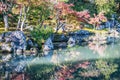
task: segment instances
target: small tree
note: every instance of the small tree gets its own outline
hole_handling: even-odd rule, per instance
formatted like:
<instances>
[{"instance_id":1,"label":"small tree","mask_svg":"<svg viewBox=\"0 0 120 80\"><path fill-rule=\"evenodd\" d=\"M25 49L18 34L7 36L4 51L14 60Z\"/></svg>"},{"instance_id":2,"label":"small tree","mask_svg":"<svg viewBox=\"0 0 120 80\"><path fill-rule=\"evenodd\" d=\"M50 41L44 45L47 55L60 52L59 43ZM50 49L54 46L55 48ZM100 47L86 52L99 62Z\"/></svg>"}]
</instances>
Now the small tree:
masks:
<instances>
[{"instance_id":1,"label":"small tree","mask_svg":"<svg viewBox=\"0 0 120 80\"><path fill-rule=\"evenodd\" d=\"M9 29L8 18L8 14L11 9L12 5L12 1L6 0L1 0L0 3L0 14L4 15L3 16L3 19L5 27L5 31L7 31L8 27Z\"/></svg>"},{"instance_id":2,"label":"small tree","mask_svg":"<svg viewBox=\"0 0 120 80\"><path fill-rule=\"evenodd\" d=\"M95 30L98 26L99 28L99 26L102 22L106 22L107 20L107 18L105 17L103 12L100 12L98 15L94 14L94 17L90 17L88 21L88 23L93 25L93 26Z\"/></svg>"},{"instance_id":3,"label":"small tree","mask_svg":"<svg viewBox=\"0 0 120 80\"><path fill-rule=\"evenodd\" d=\"M49 7L49 0L18 0L14 3L16 3L14 7L12 8L12 12L15 14L19 14L19 18L17 26L17 28L21 28L21 32L22 31L24 26L27 20L27 23L29 21L28 18L29 20L30 16L32 16L36 17L37 15L38 20L37 20L40 25L42 25L46 16L47 12L47 7L49 9L48 5Z\"/></svg>"},{"instance_id":4,"label":"small tree","mask_svg":"<svg viewBox=\"0 0 120 80\"><path fill-rule=\"evenodd\" d=\"M57 23L56 33L60 28L60 27L64 27L60 25L64 25L66 22L66 26L69 25L70 25L75 28L75 27L80 26L80 22L87 22L87 19L89 19L90 15L88 10L80 11L76 11L71 8L71 7L75 6L72 4L68 4L64 2L60 2L56 3L54 7L55 7L54 14L57 16L55 16ZM62 24L59 23L63 22L62 23Z\"/></svg>"}]
</instances>

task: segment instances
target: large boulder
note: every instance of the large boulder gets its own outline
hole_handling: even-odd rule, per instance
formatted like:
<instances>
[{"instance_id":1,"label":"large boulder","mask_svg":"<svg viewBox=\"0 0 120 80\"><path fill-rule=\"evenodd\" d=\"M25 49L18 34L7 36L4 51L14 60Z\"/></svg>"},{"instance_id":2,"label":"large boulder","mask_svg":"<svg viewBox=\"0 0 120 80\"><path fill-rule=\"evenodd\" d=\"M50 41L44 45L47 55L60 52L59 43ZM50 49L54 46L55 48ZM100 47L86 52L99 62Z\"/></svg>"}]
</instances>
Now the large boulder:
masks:
<instances>
[{"instance_id":1,"label":"large boulder","mask_svg":"<svg viewBox=\"0 0 120 80\"><path fill-rule=\"evenodd\" d=\"M80 31L71 32L69 33L69 37L68 44L72 46L75 44L73 43L80 44L81 42L85 42L88 41L89 36L93 34L93 33L86 30L78 30ZM72 44L71 45L71 43L72 43Z\"/></svg>"},{"instance_id":2,"label":"large boulder","mask_svg":"<svg viewBox=\"0 0 120 80\"><path fill-rule=\"evenodd\" d=\"M12 50L16 51L14 50L20 49L17 51L21 50L25 50L26 48L26 37L22 31L14 31L12 32L6 32L1 35L2 39L4 39L5 42L6 43L1 46L2 50L6 50L10 51L11 50L8 45L9 43L12 49Z\"/></svg>"},{"instance_id":3,"label":"large boulder","mask_svg":"<svg viewBox=\"0 0 120 80\"><path fill-rule=\"evenodd\" d=\"M11 41L11 46L15 49L21 49L25 50L26 48L26 37L22 31L15 31L11 33L9 37L10 37Z\"/></svg>"},{"instance_id":4,"label":"large boulder","mask_svg":"<svg viewBox=\"0 0 120 80\"><path fill-rule=\"evenodd\" d=\"M75 46L76 42L75 38L71 37L70 37L68 41L68 47L72 47Z\"/></svg>"},{"instance_id":5,"label":"large boulder","mask_svg":"<svg viewBox=\"0 0 120 80\"><path fill-rule=\"evenodd\" d=\"M67 42L68 41L68 37L66 35L62 34L61 35L59 34L54 34L54 37L53 42Z\"/></svg>"},{"instance_id":6,"label":"large boulder","mask_svg":"<svg viewBox=\"0 0 120 80\"><path fill-rule=\"evenodd\" d=\"M54 48L51 37L49 37L46 41L43 48L43 51L48 51L54 49Z\"/></svg>"}]
</instances>

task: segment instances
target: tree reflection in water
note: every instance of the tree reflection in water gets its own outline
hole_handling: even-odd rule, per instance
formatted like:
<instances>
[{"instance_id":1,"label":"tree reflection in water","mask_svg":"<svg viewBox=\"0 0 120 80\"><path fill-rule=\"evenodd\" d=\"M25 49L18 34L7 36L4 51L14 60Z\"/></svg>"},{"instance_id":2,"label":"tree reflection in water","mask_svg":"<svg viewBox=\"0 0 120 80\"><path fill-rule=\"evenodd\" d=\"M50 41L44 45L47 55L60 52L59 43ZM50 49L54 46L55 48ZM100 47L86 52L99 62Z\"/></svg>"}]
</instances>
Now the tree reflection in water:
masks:
<instances>
[{"instance_id":1,"label":"tree reflection in water","mask_svg":"<svg viewBox=\"0 0 120 80\"><path fill-rule=\"evenodd\" d=\"M92 42L89 42L89 46L88 44L89 48L90 49L94 51L93 53L97 53L96 52L101 56L105 56L105 52L107 45L96 44Z\"/></svg>"},{"instance_id":2,"label":"tree reflection in water","mask_svg":"<svg viewBox=\"0 0 120 80\"><path fill-rule=\"evenodd\" d=\"M44 55L39 57L40 56L29 55L31 56L22 57L22 55L17 56L12 58L8 55L1 55L3 56L2 61L4 61L4 64L0 64L0 77L5 76L4 74L6 71L6 74L9 72L10 75L13 75L12 77L10 76L10 78L14 80L14 79L17 80L18 77L19 79L19 80L23 78L29 78L31 80L35 79L36 80L42 80L40 79L46 80L50 79L52 80L57 79L55 80L63 79L61 80L72 79L80 80L93 79L100 79L102 80L110 78L115 79L114 75L115 73L118 79L119 77L119 76L116 72L116 71L119 72L118 70L120 66L119 65L119 61L118 63L120 57L119 52L119 44L104 44L108 42L104 42L97 40L91 40L93 41L89 41L87 46L76 46L71 48L55 50L44 52ZM101 60L101 58L105 58L105 60ZM115 39L114 41L113 39L114 43L116 43ZM111 47L111 45L114 45L114 47ZM29 74L31 76L26 76ZM23 72L20 71L23 70ZM97 53L99 54L94 54ZM115 60L118 59L117 61ZM5 69L2 68L4 67ZM6 70L8 71L7 73ZM110 76L112 75L113 77ZM0 63L2 63L1 61ZM1 79L3 79L2 77ZM6 65L7 64L9 65Z\"/></svg>"}]
</instances>

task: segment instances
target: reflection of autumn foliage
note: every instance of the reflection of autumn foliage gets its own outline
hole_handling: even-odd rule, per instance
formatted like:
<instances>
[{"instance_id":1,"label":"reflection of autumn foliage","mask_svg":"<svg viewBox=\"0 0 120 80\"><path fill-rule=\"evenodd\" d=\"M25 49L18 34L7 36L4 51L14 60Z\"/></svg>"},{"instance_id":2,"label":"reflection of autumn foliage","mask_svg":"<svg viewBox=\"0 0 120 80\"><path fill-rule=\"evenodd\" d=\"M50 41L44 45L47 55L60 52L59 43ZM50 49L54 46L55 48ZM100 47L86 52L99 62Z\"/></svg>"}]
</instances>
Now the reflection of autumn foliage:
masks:
<instances>
[{"instance_id":1,"label":"reflection of autumn foliage","mask_svg":"<svg viewBox=\"0 0 120 80\"><path fill-rule=\"evenodd\" d=\"M59 70L57 71L55 75L57 78L57 80L64 80L73 78L72 74L74 71L74 69L70 69L69 67L65 66L64 66Z\"/></svg>"},{"instance_id":2,"label":"reflection of autumn foliage","mask_svg":"<svg viewBox=\"0 0 120 80\"><path fill-rule=\"evenodd\" d=\"M53 54L51 59L51 63L52 62L56 64L60 63L59 62L59 58L57 54Z\"/></svg>"},{"instance_id":3,"label":"reflection of autumn foliage","mask_svg":"<svg viewBox=\"0 0 120 80\"><path fill-rule=\"evenodd\" d=\"M104 56L104 52L107 46L105 45L96 44L91 42L89 42L89 45L88 45L90 49L94 51L95 52L97 52L100 56Z\"/></svg>"},{"instance_id":4,"label":"reflection of autumn foliage","mask_svg":"<svg viewBox=\"0 0 120 80\"><path fill-rule=\"evenodd\" d=\"M26 80L30 80L30 76L29 76L25 73L19 73L17 74L12 74L12 76L10 80L21 80L25 79Z\"/></svg>"},{"instance_id":5,"label":"reflection of autumn foliage","mask_svg":"<svg viewBox=\"0 0 120 80\"><path fill-rule=\"evenodd\" d=\"M61 67L61 69L57 71L55 75L57 78L57 80L63 80L70 79L74 79L74 75L72 74L76 73L77 69L81 69L79 68L83 69L87 69L90 63L87 61L77 64L76 63L73 67L69 66L65 66L65 65Z\"/></svg>"},{"instance_id":6,"label":"reflection of autumn foliage","mask_svg":"<svg viewBox=\"0 0 120 80\"><path fill-rule=\"evenodd\" d=\"M69 66L65 66L65 65L60 68L55 74L55 76L56 80L70 80L68 79L72 80L70 79L75 80L73 79L77 80L76 79L82 80L82 78L84 78L83 80L87 80L96 78L97 79L105 80L109 80L111 74L113 74L116 70L117 72L117 69L118 65L116 64L110 63L106 61L102 60L97 60L99 61L94 61L96 62L92 61L92 62L90 61L91 62L85 61L73 64ZM105 76L102 76L103 75Z\"/></svg>"},{"instance_id":7,"label":"reflection of autumn foliage","mask_svg":"<svg viewBox=\"0 0 120 80\"><path fill-rule=\"evenodd\" d=\"M87 61L76 65L75 66L76 68L80 68L87 69L89 64L91 63Z\"/></svg>"}]
</instances>

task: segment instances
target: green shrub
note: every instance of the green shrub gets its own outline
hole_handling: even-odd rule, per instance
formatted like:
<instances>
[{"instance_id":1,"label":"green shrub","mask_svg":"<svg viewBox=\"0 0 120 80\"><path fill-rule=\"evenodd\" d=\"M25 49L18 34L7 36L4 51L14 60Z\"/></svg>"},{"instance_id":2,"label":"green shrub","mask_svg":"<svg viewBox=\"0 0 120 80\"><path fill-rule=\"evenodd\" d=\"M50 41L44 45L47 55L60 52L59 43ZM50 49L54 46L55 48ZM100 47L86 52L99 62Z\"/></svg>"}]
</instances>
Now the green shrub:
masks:
<instances>
[{"instance_id":1,"label":"green shrub","mask_svg":"<svg viewBox=\"0 0 120 80\"><path fill-rule=\"evenodd\" d=\"M47 28L43 27L40 27L39 25L35 27L33 31L31 31L31 34L35 42L37 42L37 43L41 49L41 47L43 42L47 39L48 39L49 36L53 33L53 29L50 27L45 27Z\"/></svg>"},{"instance_id":2,"label":"green shrub","mask_svg":"<svg viewBox=\"0 0 120 80\"><path fill-rule=\"evenodd\" d=\"M101 12L105 12L106 14L110 14L110 15L114 13L115 13L115 9L116 5L115 0L95 0L95 3L97 7L97 11L98 13Z\"/></svg>"}]
</instances>

